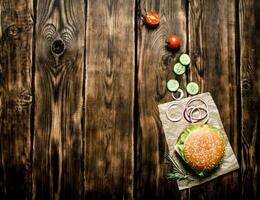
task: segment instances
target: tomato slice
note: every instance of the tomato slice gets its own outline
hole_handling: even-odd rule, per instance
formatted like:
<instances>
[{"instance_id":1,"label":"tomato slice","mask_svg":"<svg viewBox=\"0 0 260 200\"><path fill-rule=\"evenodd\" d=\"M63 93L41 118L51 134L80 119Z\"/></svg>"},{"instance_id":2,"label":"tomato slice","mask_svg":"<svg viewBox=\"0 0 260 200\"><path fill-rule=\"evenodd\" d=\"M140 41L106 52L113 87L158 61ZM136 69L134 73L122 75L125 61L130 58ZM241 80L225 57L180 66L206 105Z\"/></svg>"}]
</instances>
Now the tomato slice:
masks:
<instances>
[{"instance_id":1,"label":"tomato slice","mask_svg":"<svg viewBox=\"0 0 260 200\"><path fill-rule=\"evenodd\" d=\"M180 47L180 40L179 36L175 35L170 35L172 36L169 36L166 42L168 43L169 47L175 49Z\"/></svg>"},{"instance_id":2,"label":"tomato slice","mask_svg":"<svg viewBox=\"0 0 260 200\"><path fill-rule=\"evenodd\" d=\"M150 11L146 13L145 17L145 21L148 25L153 26L158 25L160 21L160 16L154 11Z\"/></svg>"}]
</instances>

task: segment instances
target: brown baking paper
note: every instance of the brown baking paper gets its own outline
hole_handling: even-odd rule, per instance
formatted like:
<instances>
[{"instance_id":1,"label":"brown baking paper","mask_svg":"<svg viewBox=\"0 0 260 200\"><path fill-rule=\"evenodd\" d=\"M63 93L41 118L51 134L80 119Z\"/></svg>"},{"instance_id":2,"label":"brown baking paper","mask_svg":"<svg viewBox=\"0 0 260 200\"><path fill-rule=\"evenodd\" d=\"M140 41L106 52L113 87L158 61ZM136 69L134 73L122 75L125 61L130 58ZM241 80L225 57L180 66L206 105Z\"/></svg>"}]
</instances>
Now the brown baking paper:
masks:
<instances>
[{"instance_id":1,"label":"brown baking paper","mask_svg":"<svg viewBox=\"0 0 260 200\"><path fill-rule=\"evenodd\" d=\"M177 162L181 168L183 170L188 173L191 179L177 181L178 186L179 190L190 188L201 184L211 180L229 172L233 171L239 168L239 165L229 142L222 123L218 110L210 93L204 93L191 97L185 98L179 101L174 101L158 105L159 109L160 117L168 146L169 148L169 152L174 158ZM166 111L168 107L171 103L178 103L179 108L184 109L187 103L190 99L195 97L199 97L208 104L209 119L207 123L210 124L219 129L224 133L224 137L226 146L225 153L223 161L218 168L204 177L198 177L192 174L190 169L187 169L187 166L184 166L184 162L181 158L177 153L175 149L175 145L179 136L187 127L192 124L188 122L183 117L181 121L177 122L173 122L168 119L166 115Z\"/></svg>"}]
</instances>

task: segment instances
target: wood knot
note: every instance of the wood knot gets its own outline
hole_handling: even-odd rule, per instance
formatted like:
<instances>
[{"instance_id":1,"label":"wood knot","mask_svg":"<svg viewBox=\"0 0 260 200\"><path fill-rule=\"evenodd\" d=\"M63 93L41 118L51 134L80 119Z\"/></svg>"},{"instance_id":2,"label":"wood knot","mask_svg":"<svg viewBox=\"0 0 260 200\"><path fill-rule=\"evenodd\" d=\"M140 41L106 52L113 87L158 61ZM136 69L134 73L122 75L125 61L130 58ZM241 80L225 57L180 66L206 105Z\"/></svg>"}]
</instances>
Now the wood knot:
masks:
<instances>
[{"instance_id":1,"label":"wood knot","mask_svg":"<svg viewBox=\"0 0 260 200\"><path fill-rule=\"evenodd\" d=\"M24 30L24 31L28 32L32 30L33 25L33 21L30 21L30 23L27 23L26 26L25 24L23 28Z\"/></svg>"},{"instance_id":2,"label":"wood knot","mask_svg":"<svg viewBox=\"0 0 260 200\"><path fill-rule=\"evenodd\" d=\"M30 104L32 101L32 96L30 91L26 90L22 91L19 95L20 100L20 104L25 105Z\"/></svg>"},{"instance_id":3,"label":"wood knot","mask_svg":"<svg viewBox=\"0 0 260 200\"><path fill-rule=\"evenodd\" d=\"M252 85L249 80L245 79L243 80L242 81L243 95L247 94L252 88Z\"/></svg>"},{"instance_id":4,"label":"wood knot","mask_svg":"<svg viewBox=\"0 0 260 200\"><path fill-rule=\"evenodd\" d=\"M164 65L163 69L166 69L168 66L172 64L173 59L171 55L172 54L164 54L163 56L162 54L161 61L160 62L163 67Z\"/></svg>"},{"instance_id":5,"label":"wood knot","mask_svg":"<svg viewBox=\"0 0 260 200\"><path fill-rule=\"evenodd\" d=\"M16 37L20 34L24 33L29 32L32 30L33 25L34 21L33 23L32 15L28 12L24 10L20 11L13 11L13 16L11 13L10 15L11 19L10 20L11 24L5 29L8 36L11 37Z\"/></svg>"},{"instance_id":6,"label":"wood knot","mask_svg":"<svg viewBox=\"0 0 260 200\"><path fill-rule=\"evenodd\" d=\"M72 30L68 28L64 28L63 30L58 30L54 24L50 23L46 25L45 25L42 30L42 34L43 38L47 40L48 44L48 47L50 51L54 57L57 67L59 64L59 60L61 55L62 56L65 52L65 51L69 50L72 44L73 44L74 38L73 30Z\"/></svg>"},{"instance_id":7,"label":"wood knot","mask_svg":"<svg viewBox=\"0 0 260 200\"><path fill-rule=\"evenodd\" d=\"M52 53L56 55L57 56L59 56L63 54L65 50L65 44L62 39L56 39L52 42L51 49Z\"/></svg>"},{"instance_id":8,"label":"wood knot","mask_svg":"<svg viewBox=\"0 0 260 200\"><path fill-rule=\"evenodd\" d=\"M17 36L17 35L19 31L20 30L16 27L18 26L12 25L7 28L7 32L8 36L13 37Z\"/></svg>"}]
</instances>

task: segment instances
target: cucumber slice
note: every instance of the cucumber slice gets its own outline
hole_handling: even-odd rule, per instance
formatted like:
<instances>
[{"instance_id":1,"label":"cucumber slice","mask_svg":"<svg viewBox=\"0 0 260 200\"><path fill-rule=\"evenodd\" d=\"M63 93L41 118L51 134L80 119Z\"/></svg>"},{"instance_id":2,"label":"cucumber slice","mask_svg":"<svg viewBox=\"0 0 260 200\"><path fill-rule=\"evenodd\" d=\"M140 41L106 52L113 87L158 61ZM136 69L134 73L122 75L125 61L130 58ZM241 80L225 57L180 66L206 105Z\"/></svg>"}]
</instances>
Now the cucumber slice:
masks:
<instances>
[{"instance_id":1,"label":"cucumber slice","mask_svg":"<svg viewBox=\"0 0 260 200\"><path fill-rule=\"evenodd\" d=\"M193 95L195 95L199 93L199 88L198 84L194 82L189 82L191 83L188 83L186 87L188 94Z\"/></svg>"},{"instance_id":2,"label":"cucumber slice","mask_svg":"<svg viewBox=\"0 0 260 200\"><path fill-rule=\"evenodd\" d=\"M177 63L173 66L173 70L175 74L180 75L184 74L186 70L186 67L180 63Z\"/></svg>"},{"instance_id":3,"label":"cucumber slice","mask_svg":"<svg viewBox=\"0 0 260 200\"><path fill-rule=\"evenodd\" d=\"M167 86L167 89L171 92L176 92L179 88L179 82L178 81L174 79L170 79L167 83L166 88Z\"/></svg>"},{"instance_id":4,"label":"cucumber slice","mask_svg":"<svg viewBox=\"0 0 260 200\"><path fill-rule=\"evenodd\" d=\"M191 60L190 59L189 55L187 54L182 54L179 59L180 63L185 66L188 66L189 65Z\"/></svg>"}]
</instances>

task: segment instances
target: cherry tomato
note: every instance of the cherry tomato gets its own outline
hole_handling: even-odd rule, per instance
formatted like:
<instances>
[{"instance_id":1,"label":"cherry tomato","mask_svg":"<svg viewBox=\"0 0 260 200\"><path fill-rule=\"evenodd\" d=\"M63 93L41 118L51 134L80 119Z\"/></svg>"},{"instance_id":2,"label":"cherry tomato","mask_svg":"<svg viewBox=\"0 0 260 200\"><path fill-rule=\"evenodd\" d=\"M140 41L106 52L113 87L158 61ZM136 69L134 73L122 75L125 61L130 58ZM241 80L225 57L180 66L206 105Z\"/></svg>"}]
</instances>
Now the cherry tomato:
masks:
<instances>
[{"instance_id":1,"label":"cherry tomato","mask_svg":"<svg viewBox=\"0 0 260 200\"><path fill-rule=\"evenodd\" d=\"M166 42L168 43L169 47L175 49L180 47L180 40L179 36L175 35L170 35L172 36L169 36Z\"/></svg>"},{"instance_id":2,"label":"cherry tomato","mask_svg":"<svg viewBox=\"0 0 260 200\"><path fill-rule=\"evenodd\" d=\"M148 25L153 26L158 25L160 21L160 16L154 11L150 11L146 13L145 17L145 21Z\"/></svg>"}]
</instances>

